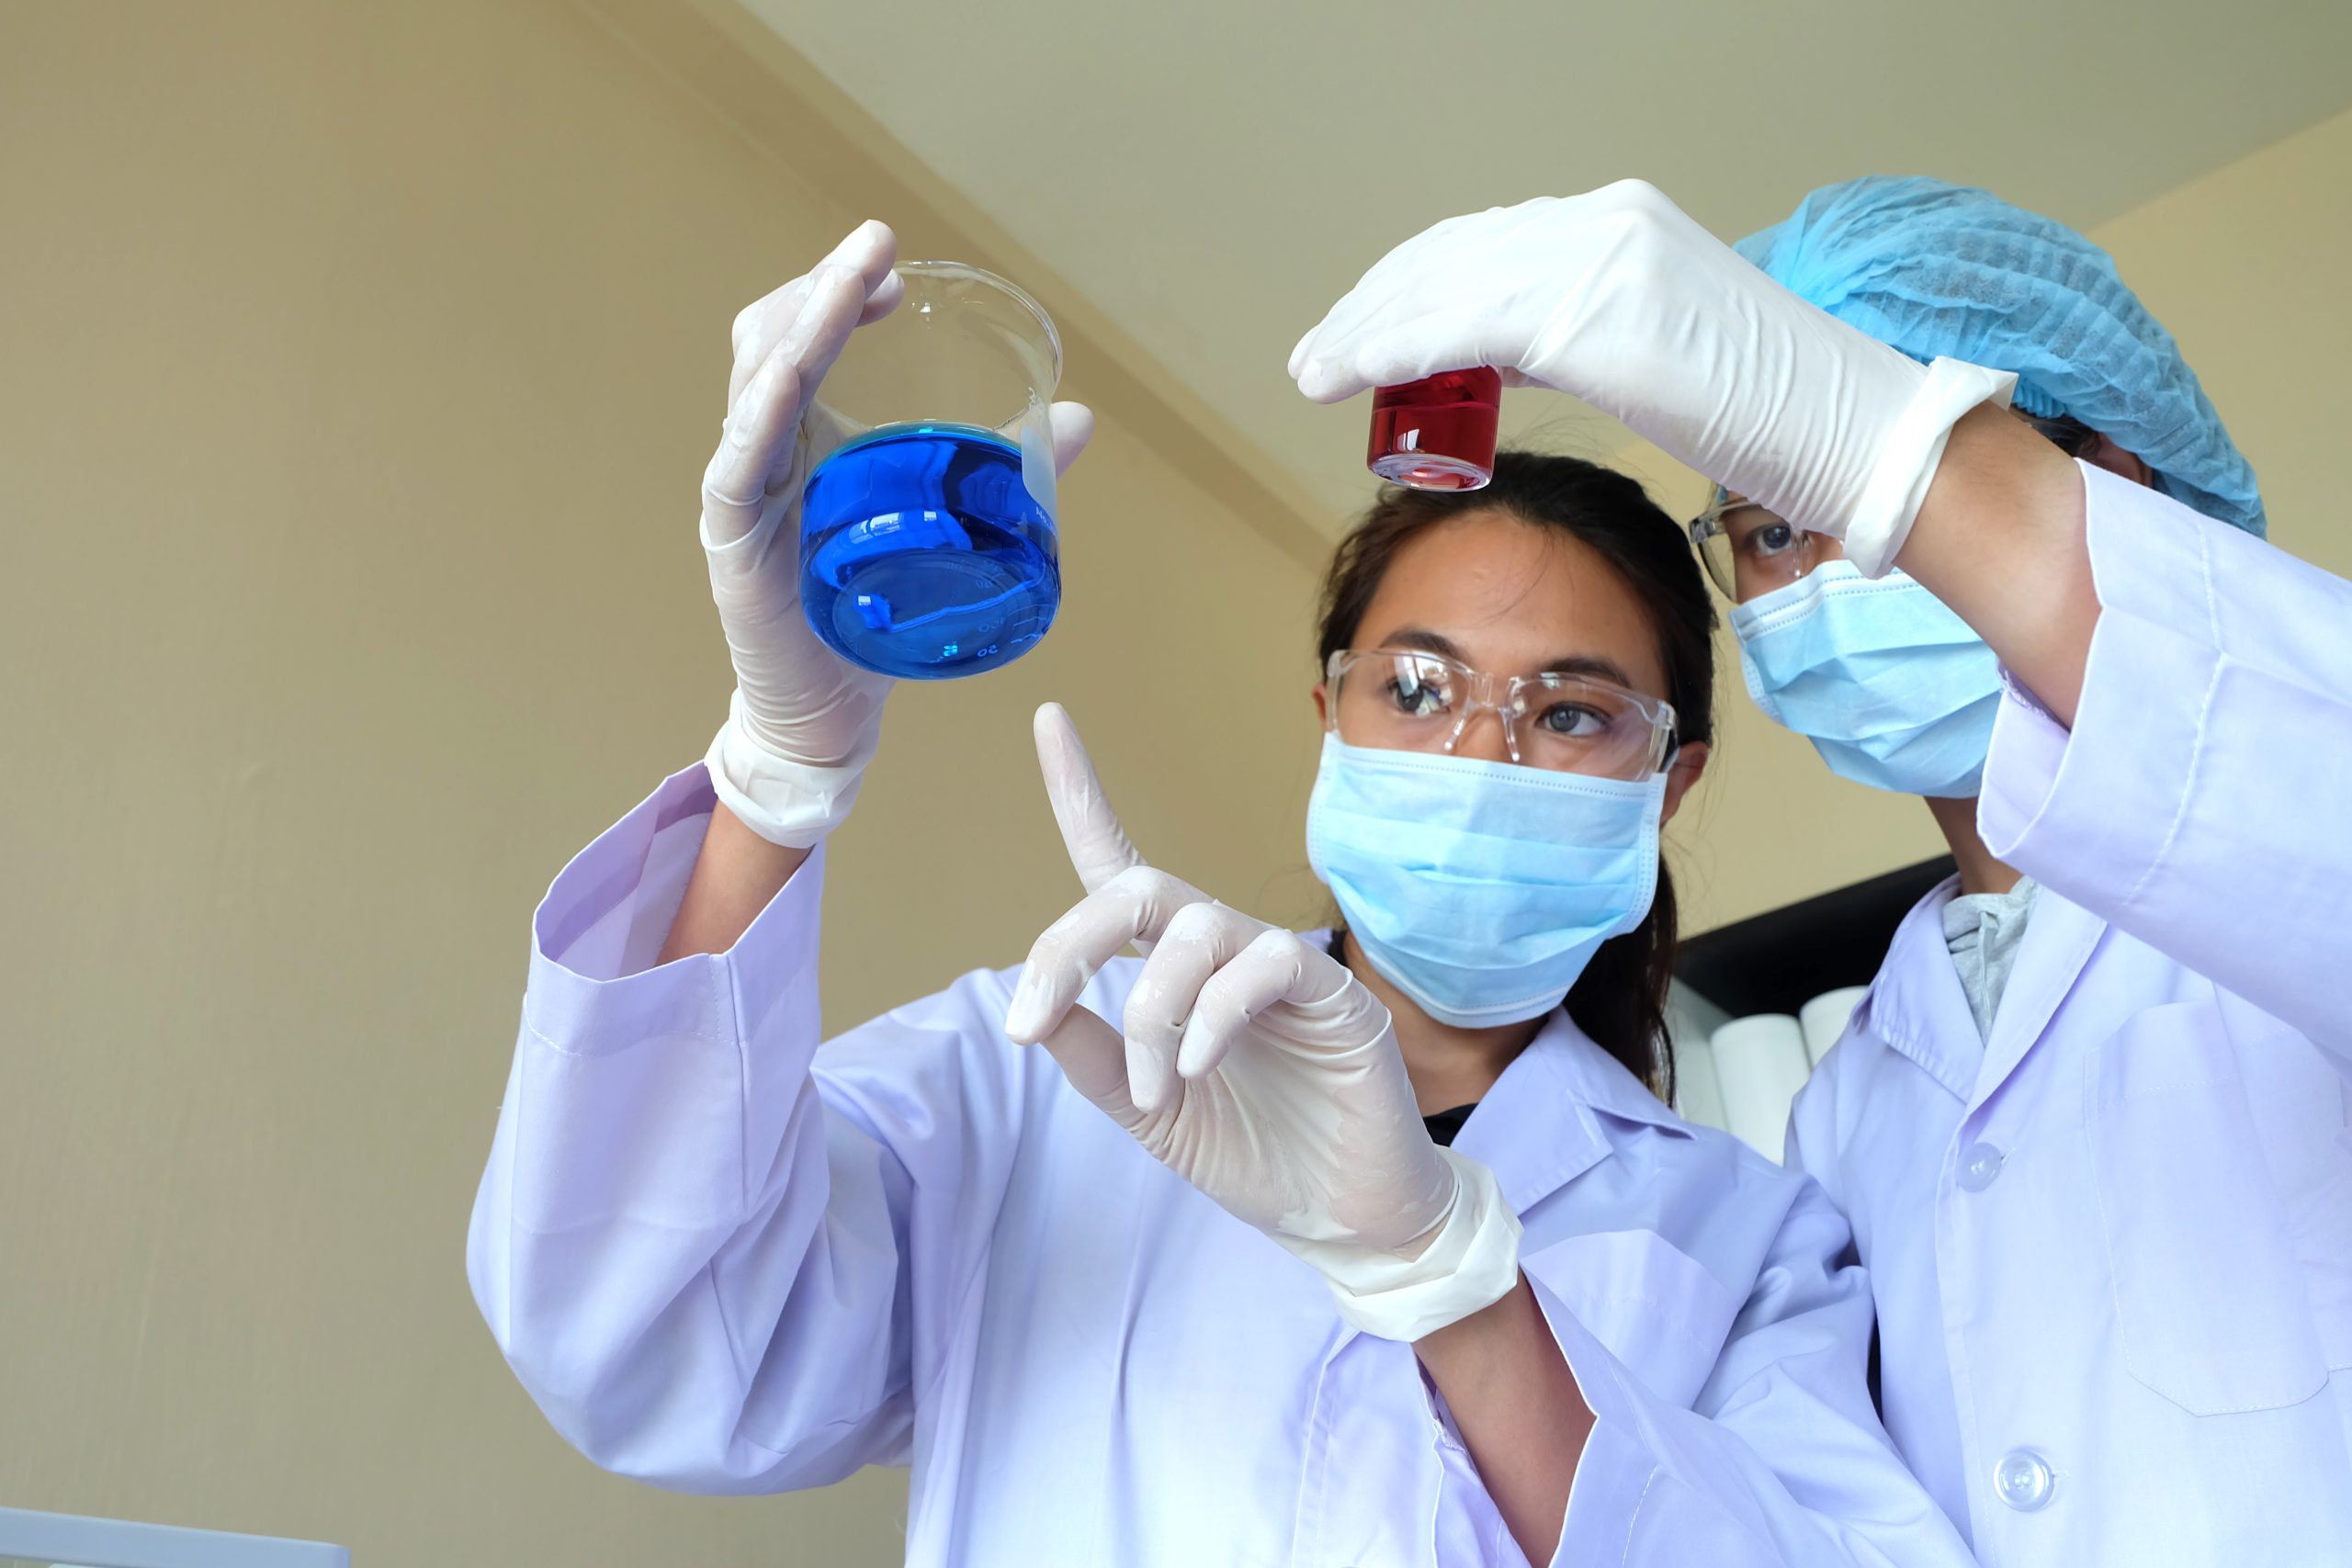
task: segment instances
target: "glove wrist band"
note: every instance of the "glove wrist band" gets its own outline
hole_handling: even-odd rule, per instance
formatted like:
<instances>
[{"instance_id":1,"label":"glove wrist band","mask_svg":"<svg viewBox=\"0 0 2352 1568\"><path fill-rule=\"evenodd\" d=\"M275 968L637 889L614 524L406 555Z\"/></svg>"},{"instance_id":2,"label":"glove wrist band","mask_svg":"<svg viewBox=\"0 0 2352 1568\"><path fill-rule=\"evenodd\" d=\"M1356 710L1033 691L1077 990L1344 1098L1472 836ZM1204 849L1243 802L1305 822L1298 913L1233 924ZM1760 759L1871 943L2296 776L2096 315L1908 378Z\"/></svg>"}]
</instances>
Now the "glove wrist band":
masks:
<instances>
[{"instance_id":1,"label":"glove wrist band","mask_svg":"<svg viewBox=\"0 0 2352 1568\"><path fill-rule=\"evenodd\" d=\"M1436 1151L1454 1169L1457 1180L1453 1202L1420 1253L1411 1259L1324 1243L1295 1243L1291 1247L1325 1274L1343 1321L1369 1336L1401 1341L1414 1341L1479 1312L1507 1295L1519 1280L1520 1221L1503 1198L1493 1174L1483 1165L1445 1147Z\"/></svg>"},{"instance_id":2,"label":"glove wrist band","mask_svg":"<svg viewBox=\"0 0 2352 1568\"><path fill-rule=\"evenodd\" d=\"M846 764L823 768L784 759L751 739L743 723L742 697L740 689L730 700L730 715L714 738L705 760L715 794L729 811L760 837L781 847L810 849L846 818L858 795L870 749Z\"/></svg>"},{"instance_id":3,"label":"glove wrist band","mask_svg":"<svg viewBox=\"0 0 2352 1568\"><path fill-rule=\"evenodd\" d=\"M1993 371L1955 359L1940 357L1933 361L1879 456L1855 515L1848 520L1843 541L1847 558L1868 579L1883 578L1893 567L1935 477L1954 423L1979 405L1995 400L2006 404L2017 381L2014 374Z\"/></svg>"}]
</instances>

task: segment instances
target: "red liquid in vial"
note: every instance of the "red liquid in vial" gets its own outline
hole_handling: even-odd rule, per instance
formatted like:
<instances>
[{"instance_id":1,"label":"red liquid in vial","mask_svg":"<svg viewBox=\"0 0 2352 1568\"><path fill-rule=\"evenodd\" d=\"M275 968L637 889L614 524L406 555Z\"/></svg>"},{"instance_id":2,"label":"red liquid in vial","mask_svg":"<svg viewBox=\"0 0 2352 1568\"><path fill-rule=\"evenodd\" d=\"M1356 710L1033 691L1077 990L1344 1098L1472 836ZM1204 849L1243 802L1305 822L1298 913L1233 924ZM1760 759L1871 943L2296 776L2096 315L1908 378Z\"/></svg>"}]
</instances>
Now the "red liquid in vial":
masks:
<instances>
[{"instance_id":1,"label":"red liquid in vial","mask_svg":"<svg viewBox=\"0 0 2352 1568\"><path fill-rule=\"evenodd\" d=\"M1457 491L1482 488L1491 479L1495 457L1501 384L1498 373L1490 367L1444 372L1412 383L1375 390L1367 463L1373 472L1387 481L1421 490Z\"/></svg>"}]
</instances>

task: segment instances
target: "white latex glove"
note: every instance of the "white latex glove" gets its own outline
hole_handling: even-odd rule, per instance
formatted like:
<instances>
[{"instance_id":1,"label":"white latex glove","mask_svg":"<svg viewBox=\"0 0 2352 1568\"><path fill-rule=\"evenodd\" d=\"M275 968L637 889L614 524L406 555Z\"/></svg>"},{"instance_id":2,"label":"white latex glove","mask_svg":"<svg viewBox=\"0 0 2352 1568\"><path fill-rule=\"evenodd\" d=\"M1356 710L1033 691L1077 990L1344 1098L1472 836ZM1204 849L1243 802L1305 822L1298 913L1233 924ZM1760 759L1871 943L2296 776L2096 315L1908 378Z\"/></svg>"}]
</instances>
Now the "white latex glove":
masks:
<instances>
[{"instance_id":1,"label":"white latex glove","mask_svg":"<svg viewBox=\"0 0 2352 1568\"><path fill-rule=\"evenodd\" d=\"M819 265L743 310L733 323L734 361L722 439L704 475L701 530L713 590L738 679L729 716L706 759L716 793L731 812L761 836L784 846L810 847L846 817L877 743L888 679L847 663L824 645L806 622L797 587L798 521L802 492L810 471L844 439L813 403L817 389L855 327L887 316L902 297L894 235L887 226L870 220L854 231ZM1051 412L1057 470L1067 469L1091 437L1093 416L1081 404L1056 403Z\"/></svg>"},{"instance_id":2,"label":"white latex glove","mask_svg":"<svg viewBox=\"0 0 2352 1568\"><path fill-rule=\"evenodd\" d=\"M1245 916L1140 861L1111 809L1068 715L1051 704L1038 712L1035 735L1049 797L1088 897L1036 940L1007 1016L1006 1032L1016 1043L1045 1043L1073 1085L1159 1159L1234 1215L1257 1227L1324 1274L1348 1323L1378 1337L1415 1340L1498 1301L1517 1282L1520 1224L1487 1168L1430 1141L1385 1009L1344 966L1295 934ZM1075 1002L1094 973L1131 942L1150 947L1119 1030Z\"/></svg>"},{"instance_id":3,"label":"white latex glove","mask_svg":"<svg viewBox=\"0 0 2352 1568\"><path fill-rule=\"evenodd\" d=\"M1847 555L1870 577L1887 570L1925 496L1953 422L1982 401L2007 399L2015 378L1946 359L1926 368L1793 295L1693 221L1651 185L1628 179L1577 197L1545 198L1449 220L1406 242L1375 265L1294 350L1289 370L1306 397L1325 402L1451 369L1490 365L1511 384L1548 386L1604 410L1686 465L1805 528L1844 539Z\"/></svg>"}]
</instances>

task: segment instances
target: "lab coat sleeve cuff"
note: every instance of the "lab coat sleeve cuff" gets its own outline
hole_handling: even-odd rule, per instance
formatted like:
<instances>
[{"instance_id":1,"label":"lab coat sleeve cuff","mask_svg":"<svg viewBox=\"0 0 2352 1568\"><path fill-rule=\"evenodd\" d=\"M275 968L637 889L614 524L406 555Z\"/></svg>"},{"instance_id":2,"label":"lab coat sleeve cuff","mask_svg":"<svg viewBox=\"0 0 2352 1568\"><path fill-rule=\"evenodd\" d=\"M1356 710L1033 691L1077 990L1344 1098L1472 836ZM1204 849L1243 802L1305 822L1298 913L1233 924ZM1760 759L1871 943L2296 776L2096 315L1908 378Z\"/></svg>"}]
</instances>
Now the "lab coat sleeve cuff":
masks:
<instances>
[{"instance_id":1,"label":"lab coat sleeve cuff","mask_svg":"<svg viewBox=\"0 0 2352 1568\"><path fill-rule=\"evenodd\" d=\"M1583 1325L1563 1300L1530 1269L1530 1284L1595 1420L1574 1477L1555 1565L1616 1564L1657 1561L1747 1561L1754 1541L1768 1535L1758 1519L1735 1517L1723 1495L1696 1491L1676 1472L1709 1473L1702 1456L1677 1456L1671 1425L1676 1419L1695 1419L1679 1406L1668 1407ZM1663 1525L1659 1510L1671 1508L1672 1527ZM1668 1537L1677 1544L1661 1557L1660 1551Z\"/></svg>"},{"instance_id":2,"label":"lab coat sleeve cuff","mask_svg":"<svg viewBox=\"0 0 2352 1568\"><path fill-rule=\"evenodd\" d=\"M670 777L650 795L579 853L558 875L534 916L526 1020L542 1035L582 1055L626 1043L643 1032L636 1026L655 1014L674 1029L684 1007L704 1025L730 1032L740 1021L752 1032L773 1014L781 996L806 991L816 953L823 867L822 850L813 852L728 952L655 964L678 908L716 799L706 769L698 763Z\"/></svg>"},{"instance_id":3,"label":"lab coat sleeve cuff","mask_svg":"<svg viewBox=\"0 0 2352 1568\"><path fill-rule=\"evenodd\" d=\"M675 910L714 798L700 764L674 776L582 852L558 877L537 912L510 1115L518 1136L515 1216L527 1229L561 1230L628 1216L676 1229L733 1224L754 1197L798 1103L820 1032L816 970L823 851L814 852L729 951L651 964Z\"/></svg>"},{"instance_id":4,"label":"lab coat sleeve cuff","mask_svg":"<svg viewBox=\"0 0 2352 1568\"><path fill-rule=\"evenodd\" d=\"M2337 781L2352 775L2352 665L2342 629L2352 623L2352 584L2110 474L2085 471L2087 542L2100 608L2072 735L2014 694L1997 717L1978 812L1979 828L1993 854L2347 1060L2352 1055L2338 977L2343 889L2352 879L2352 833L2344 829Z\"/></svg>"},{"instance_id":5,"label":"lab coat sleeve cuff","mask_svg":"<svg viewBox=\"0 0 2352 1568\"><path fill-rule=\"evenodd\" d=\"M1978 806L1978 829L1994 855L2054 886L2098 889L2125 900L2152 875L2177 833L2188 800L2222 660L2207 601L2210 581L2193 517L2134 503L2147 494L2117 477L2079 464L2085 476L2089 551L2101 613L2091 644L2072 733L2011 678L1996 718Z\"/></svg>"},{"instance_id":6,"label":"lab coat sleeve cuff","mask_svg":"<svg viewBox=\"0 0 2352 1568\"><path fill-rule=\"evenodd\" d=\"M1623 1382L1623 1369L1555 1295L1531 1273L1530 1283L1595 1420L1579 1458L1554 1564L1616 1564L1626 1561L1632 1521L1659 1471L1657 1457L1641 1438L1632 1399Z\"/></svg>"}]
</instances>

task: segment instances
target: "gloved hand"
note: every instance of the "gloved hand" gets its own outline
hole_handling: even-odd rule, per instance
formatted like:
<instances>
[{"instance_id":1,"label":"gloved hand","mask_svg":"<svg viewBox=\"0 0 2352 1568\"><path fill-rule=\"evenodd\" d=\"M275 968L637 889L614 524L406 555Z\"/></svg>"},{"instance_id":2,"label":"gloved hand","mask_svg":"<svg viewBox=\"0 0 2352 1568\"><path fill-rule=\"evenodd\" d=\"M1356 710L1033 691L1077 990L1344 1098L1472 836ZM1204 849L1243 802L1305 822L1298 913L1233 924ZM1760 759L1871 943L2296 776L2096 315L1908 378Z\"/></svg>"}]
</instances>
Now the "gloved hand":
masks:
<instances>
[{"instance_id":1,"label":"gloved hand","mask_svg":"<svg viewBox=\"0 0 2352 1568\"><path fill-rule=\"evenodd\" d=\"M738 678L729 716L707 756L715 792L732 813L763 837L784 846L810 847L846 817L877 743L888 679L846 663L822 643L806 622L797 585L798 515L808 473L845 438L813 401L819 385L855 327L887 316L903 294L891 230L871 220L856 229L817 267L744 309L733 324L734 362L722 439L704 475L701 530L712 587ZM1057 472L1074 461L1092 432L1092 415L1081 404L1057 403L1051 413Z\"/></svg>"},{"instance_id":2,"label":"gloved hand","mask_svg":"<svg viewBox=\"0 0 2352 1568\"><path fill-rule=\"evenodd\" d=\"M1045 1043L1074 1086L1159 1158L1229 1212L1258 1228L1325 1275L1346 1321L1378 1337L1415 1340L1498 1301L1517 1281L1520 1224L1487 1168L1430 1140L1385 1008L1340 964L1293 933L1244 916L1139 860L1111 809L1067 714L1050 704L1037 714L1036 739L1050 799L1088 897L1036 940L1007 1016L1007 1032L1017 1043ZM1096 971L1130 942L1152 945L1124 1014L1124 1033L1075 1002Z\"/></svg>"},{"instance_id":3,"label":"gloved hand","mask_svg":"<svg viewBox=\"0 0 2352 1568\"><path fill-rule=\"evenodd\" d=\"M1547 386L1597 406L1690 468L1806 528L1844 539L1847 555L1871 577L1887 570L1924 498L1953 422L1983 400L2007 398L2014 378L1946 359L1926 368L1791 293L1691 220L1651 185L1628 179L1577 197L1544 198L1446 220L1401 244L1374 266L1294 350L1289 369L1305 395L1321 402L1482 363L1500 370L1510 384Z\"/></svg>"}]
</instances>

